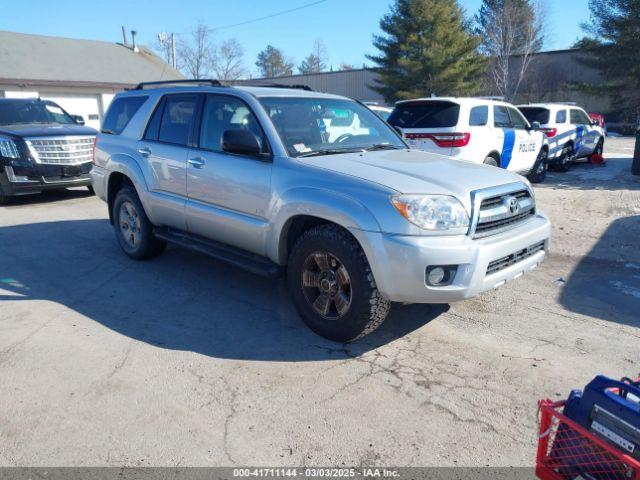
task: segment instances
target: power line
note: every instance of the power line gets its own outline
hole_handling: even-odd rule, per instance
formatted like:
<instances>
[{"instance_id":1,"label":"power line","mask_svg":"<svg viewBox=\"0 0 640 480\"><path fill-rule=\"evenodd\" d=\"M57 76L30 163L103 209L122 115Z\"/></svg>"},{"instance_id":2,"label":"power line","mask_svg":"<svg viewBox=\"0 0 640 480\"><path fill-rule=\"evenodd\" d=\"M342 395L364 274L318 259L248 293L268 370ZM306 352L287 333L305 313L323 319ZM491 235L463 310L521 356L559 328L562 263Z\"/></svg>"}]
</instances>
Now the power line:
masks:
<instances>
[{"instance_id":1,"label":"power line","mask_svg":"<svg viewBox=\"0 0 640 480\"><path fill-rule=\"evenodd\" d=\"M212 31L227 29L245 25L268 19L283 15L307 8L326 2L328 0L319 0L306 4L290 9L278 12L268 15L237 23L214 27L208 29ZM181 32L177 35L183 35L191 32Z\"/></svg>"}]
</instances>

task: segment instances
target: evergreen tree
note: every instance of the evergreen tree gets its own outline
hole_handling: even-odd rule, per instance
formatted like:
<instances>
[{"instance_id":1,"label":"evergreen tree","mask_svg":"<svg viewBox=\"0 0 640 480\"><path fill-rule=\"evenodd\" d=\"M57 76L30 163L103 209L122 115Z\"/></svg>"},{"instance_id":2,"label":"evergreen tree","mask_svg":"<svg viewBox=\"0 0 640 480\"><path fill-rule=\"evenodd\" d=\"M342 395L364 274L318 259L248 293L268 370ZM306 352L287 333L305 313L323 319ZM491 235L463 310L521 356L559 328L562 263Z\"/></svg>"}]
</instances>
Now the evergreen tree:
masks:
<instances>
[{"instance_id":1,"label":"evergreen tree","mask_svg":"<svg viewBox=\"0 0 640 480\"><path fill-rule=\"evenodd\" d=\"M478 39L470 33L470 27L464 18L463 11L456 0L396 0L389 13L382 18L380 26L385 35L375 35L373 45L380 51L379 55L367 56L380 67L378 85L372 86L389 102L397 100L433 95L456 95L472 93L479 89L483 60L477 52Z\"/></svg>"},{"instance_id":2,"label":"evergreen tree","mask_svg":"<svg viewBox=\"0 0 640 480\"><path fill-rule=\"evenodd\" d=\"M612 95L614 104L638 115L640 108L640 0L590 0L591 21L583 26L586 36L575 45L584 52L580 59L582 64L596 69L601 73L602 81L597 85L581 85L584 89L595 93Z\"/></svg>"},{"instance_id":3,"label":"evergreen tree","mask_svg":"<svg viewBox=\"0 0 640 480\"><path fill-rule=\"evenodd\" d=\"M293 74L293 63L285 57L281 50L275 47L268 45L264 50L259 53L255 65L259 68L261 77L271 78L269 77L287 76Z\"/></svg>"}]
</instances>

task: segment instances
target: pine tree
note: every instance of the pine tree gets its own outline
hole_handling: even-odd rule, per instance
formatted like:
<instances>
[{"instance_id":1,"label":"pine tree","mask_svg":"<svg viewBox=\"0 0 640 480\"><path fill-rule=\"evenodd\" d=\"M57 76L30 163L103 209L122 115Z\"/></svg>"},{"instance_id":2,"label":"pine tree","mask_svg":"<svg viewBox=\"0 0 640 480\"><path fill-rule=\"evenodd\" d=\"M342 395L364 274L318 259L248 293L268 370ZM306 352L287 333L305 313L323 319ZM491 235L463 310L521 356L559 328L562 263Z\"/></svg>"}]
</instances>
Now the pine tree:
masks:
<instances>
[{"instance_id":1,"label":"pine tree","mask_svg":"<svg viewBox=\"0 0 640 480\"><path fill-rule=\"evenodd\" d=\"M581 85L584 89L595 93L612 95L614 104L640 116L640 0L590 0L591 22L582 26L586 36L575 45L584 52L579 61L586 66L597 69L601 73L602 81L597 85Z\"/></svg>"},{"instance_id":2,"label":"pine tree","mask_svg":"<svg viewBox=\"0 0 640 480\"><path fill-rule=\"evenodd\" d=\"M481 56L477 53L478 39L470 33L470 25L465 21L463 12L457 1L447 0L396 0L389 13L382 18L380 26L385 35L375 35L373 44L381 53L367 57L379 66L379 80L373 88L385 97L388 102L398 100L433 95L458 95L472 93L480 87L480 80L483 63Z\"/></svg>"},{"instance_id":3,"label":"pine tree","mask_svg":"<svg viewBox=\"0 0 640 480\"><path fill-rule=\"evenodd\" d=\"M293 72L293 62L287 59L282 52L282 51L275 47L268 45L264 50L259 53L255 65L259 68L261 76L266 78L291 75Z\"/></svg>"}]
</instances>

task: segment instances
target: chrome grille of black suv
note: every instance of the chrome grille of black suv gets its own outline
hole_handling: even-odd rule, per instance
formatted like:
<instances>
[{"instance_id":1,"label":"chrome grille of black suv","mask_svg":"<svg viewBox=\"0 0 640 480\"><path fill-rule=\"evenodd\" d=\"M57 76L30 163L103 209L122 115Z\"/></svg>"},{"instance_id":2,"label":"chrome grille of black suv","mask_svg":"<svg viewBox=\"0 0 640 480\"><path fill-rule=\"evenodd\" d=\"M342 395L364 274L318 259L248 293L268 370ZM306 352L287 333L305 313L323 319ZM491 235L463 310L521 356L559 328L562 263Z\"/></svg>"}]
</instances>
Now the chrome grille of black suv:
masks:
<instances>
[{"instance_id":1,"label":"chrome grille of black suv","mask_svg":"<svg viewBox=\"0 0 640 480\"><path fill-rule=\"evenodd\" d=\"M474 239L481 238L500 233L518 225L535 215L535 201L527 189L524 189L485 198L481 201L478 213L478 219L473 235ZM514 209L510 202L515 202L517 205Z\"/></svg>"}]
</instances>

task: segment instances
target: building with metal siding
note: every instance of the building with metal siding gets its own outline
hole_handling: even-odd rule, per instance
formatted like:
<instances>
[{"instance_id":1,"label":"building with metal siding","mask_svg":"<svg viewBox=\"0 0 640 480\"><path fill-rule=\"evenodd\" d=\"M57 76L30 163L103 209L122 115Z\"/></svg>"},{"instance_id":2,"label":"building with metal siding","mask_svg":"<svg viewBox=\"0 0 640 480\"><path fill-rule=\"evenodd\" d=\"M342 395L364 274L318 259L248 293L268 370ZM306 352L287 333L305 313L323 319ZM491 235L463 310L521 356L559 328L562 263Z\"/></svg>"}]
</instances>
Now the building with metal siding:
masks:
<instances>
[{"instance_id":1,"label":"building with metal siding","mask_svg":"<svg viewBox=\"0 0 640 480\"><path fill-rule=\"evenodd\" d=\"M527 74L520 87L515 103L521 103L545 101L557 101L576 102L589 110L608 111L610 103L608 98L589 95L570 87L571 82L597 83L601 78L598 72L588 68L578 62L580 50L571 49L555 51L543 52L536 55L531 63ZM375 69L358 69L332 72L259 79L254 80L290 85L300 84L309 86L314 90L342 95L362 101L370 101L385 104L383 97L371 88L377 77ZM519 70L520 58L514 57L511 63L511 70ZM496 95L488 88L477 93L478 96ZM436 92L443 97L450 92Z\"/></svg>"}]
</instances>

